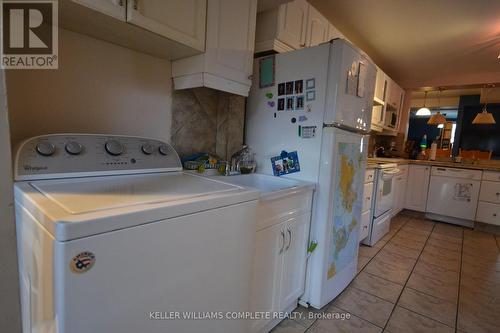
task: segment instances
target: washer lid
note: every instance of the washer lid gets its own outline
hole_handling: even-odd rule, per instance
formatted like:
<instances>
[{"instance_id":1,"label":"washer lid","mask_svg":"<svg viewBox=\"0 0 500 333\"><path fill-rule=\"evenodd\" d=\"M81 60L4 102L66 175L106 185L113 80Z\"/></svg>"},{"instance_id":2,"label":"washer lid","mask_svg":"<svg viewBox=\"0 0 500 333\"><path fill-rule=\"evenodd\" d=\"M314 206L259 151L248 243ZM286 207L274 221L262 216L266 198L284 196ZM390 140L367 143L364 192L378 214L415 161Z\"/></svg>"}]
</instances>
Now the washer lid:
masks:
<instances>
[{"instance_id":1,"label":"washer lid","mask_svg":"<svg viewBox=\"0 0 500 333\"><path fill-rule=\"evenodd\" d=\"M191 174L180 172L167 172L151 174L47 180L16 183L15 188L15 196L16 204L24 208L21 214L28 213L32 216L59 241L65 241L167 219L258 199L258 191Z\"/></svg>"},{"instance_id":2,"label":"washer lid","mask_svg":"<svg viewBox=\"0 0 500 333\"><path fill-rule=\"evenodd\" d=\"M198 177L181 173L162 173L154 174L105 177L96 177L77 179L71 179L31 182L32 186L70 214L81 214L136 205L152 203L163 203L223 192L239 190L240 187L209 180L203 177Z\"/></svg>"}]
</instances>

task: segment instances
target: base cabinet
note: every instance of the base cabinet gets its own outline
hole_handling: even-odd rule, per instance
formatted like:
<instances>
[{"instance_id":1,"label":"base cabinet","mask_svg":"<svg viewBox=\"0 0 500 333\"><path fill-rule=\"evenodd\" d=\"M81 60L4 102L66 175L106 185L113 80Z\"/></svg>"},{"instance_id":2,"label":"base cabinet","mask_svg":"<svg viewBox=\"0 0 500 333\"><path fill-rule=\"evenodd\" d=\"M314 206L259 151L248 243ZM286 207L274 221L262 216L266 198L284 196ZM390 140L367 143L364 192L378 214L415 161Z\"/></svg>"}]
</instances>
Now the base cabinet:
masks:
<instances>
[{"instance_id":1,"label":"base cabinet","mask_svg":"<svg viewBox=\"0 0 500 333\"><path fill-rule=\"evenodd\" d=\"M291 218L272 226L257 232L256 241L256 251L254 259L254 272L252 288L252 299L251 310L257 312L283 312L292 310L296 306L298 298L304 292L307 245L309 233L310 213ZM269 318L271 319L252 320L251 332L267 332L279 323L280 319Z\"/></svg>"},{"instance_id":2,"label":"base cabinet","mask_svg":"<svg viewBox=\"0 0 500 333\"><path fill-rule=\"evenodd\" d=\"M427 198L429 186L430 176L430 166L414 165L409 166L408 176L405 199L405 203L404 208L412 210L421 212L425 212L426 208Z\"/></svg>"}]
</instances>

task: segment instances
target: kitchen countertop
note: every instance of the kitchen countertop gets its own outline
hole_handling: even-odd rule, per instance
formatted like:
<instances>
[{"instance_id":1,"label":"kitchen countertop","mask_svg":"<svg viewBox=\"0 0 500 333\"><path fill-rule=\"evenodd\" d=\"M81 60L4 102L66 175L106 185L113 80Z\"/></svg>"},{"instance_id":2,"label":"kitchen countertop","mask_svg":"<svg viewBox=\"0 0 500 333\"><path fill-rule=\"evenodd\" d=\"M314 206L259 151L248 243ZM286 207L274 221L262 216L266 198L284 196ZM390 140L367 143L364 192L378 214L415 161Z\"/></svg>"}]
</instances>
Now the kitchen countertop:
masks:
<instances>
[{"instance_id":1,"label":"kitchen countertop","mask_svg":"<svg viewBox=\"0 0 500 333\"><path fill-rule=\"evenodd\" d=\"M456 163L449 161L441 161L419 160L413 160L401 158L368 158L367 168L373 168L376 164L381 162L386 163L408 164L425 165L435 166L452 167L459 168L480 170L487 171L500 171L500 162L495 161L489 163L486 161L475 164L469 163Z\"/></svg>"}]
</instances>

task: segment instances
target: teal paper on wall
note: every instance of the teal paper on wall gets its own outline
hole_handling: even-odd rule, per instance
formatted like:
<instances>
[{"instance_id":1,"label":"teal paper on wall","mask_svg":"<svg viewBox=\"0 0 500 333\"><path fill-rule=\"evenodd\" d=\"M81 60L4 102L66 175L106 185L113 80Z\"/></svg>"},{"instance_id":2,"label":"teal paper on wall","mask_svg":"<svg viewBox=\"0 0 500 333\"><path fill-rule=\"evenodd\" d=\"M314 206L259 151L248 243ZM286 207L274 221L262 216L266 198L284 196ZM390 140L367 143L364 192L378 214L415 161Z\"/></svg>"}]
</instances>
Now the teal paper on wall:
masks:
<instances>
[{"instance_id":1,"label":"teal paper on wall","mask_svg":"<svg viewBox=\"0 0 500 333\"><path fill-rule=\"evenodd\" d=\"M273 56L268 56L270 57L266 57L259 60L259 87L262 88L274 86L275 82L275 57Z\"/></svg>"}]
</instances>

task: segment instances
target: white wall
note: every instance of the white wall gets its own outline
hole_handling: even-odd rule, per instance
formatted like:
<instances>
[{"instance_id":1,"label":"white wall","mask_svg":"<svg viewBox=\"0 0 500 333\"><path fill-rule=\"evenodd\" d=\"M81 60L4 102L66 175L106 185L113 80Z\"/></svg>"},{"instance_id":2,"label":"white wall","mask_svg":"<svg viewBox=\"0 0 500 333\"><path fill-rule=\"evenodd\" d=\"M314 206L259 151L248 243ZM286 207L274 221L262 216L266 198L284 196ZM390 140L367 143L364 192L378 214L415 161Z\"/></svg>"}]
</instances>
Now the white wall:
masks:
<instances>
[{"instance_id":1,"label":"white wall","mask_svg":"<svg viewBox=\"0 0 500 333\"><path fill-rule=\"evenodd\" d=\"M17 144L23 139L42 134L60 132L81 132L121 134L147 136L170 142L171 114L171 67L169 61L157 58L109 43L66 30L59 29L59 70L7 70L8 101L12 144Z\"/></svg>"},{"instance_id":2,"label":"white wall","mask_svg":"<svg viewBox=\"0 0 500 333\"><path fill-rule=\"evenodd\" d=\"M0 254L1 261L0 276L0 327L2 332L10 332L15 333L20 332L20 313L19 292L15 226L13 210L12 184L11 161L11 150L9 136L9 131L4 80L4 71L0 69Z\"/></svg>"}]
</instances>

